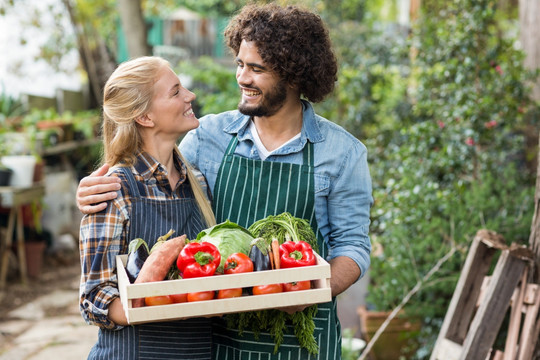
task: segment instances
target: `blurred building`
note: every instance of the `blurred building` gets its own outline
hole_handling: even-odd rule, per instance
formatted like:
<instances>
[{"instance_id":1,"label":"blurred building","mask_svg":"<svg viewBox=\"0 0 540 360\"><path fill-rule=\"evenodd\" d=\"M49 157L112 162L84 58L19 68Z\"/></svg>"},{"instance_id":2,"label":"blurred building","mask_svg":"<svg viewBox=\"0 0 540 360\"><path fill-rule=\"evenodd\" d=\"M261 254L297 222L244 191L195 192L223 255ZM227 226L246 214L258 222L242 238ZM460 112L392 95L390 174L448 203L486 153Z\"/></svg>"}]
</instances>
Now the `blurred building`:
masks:
<instances>
[{"instance_id":1,"label":"blurred building","mask_svg":"<svg viewBox=\"0 0 540 360\"><path fill-rule=\"evenodd\" d=\"M167 16L147 18L146 21L148 25L148 42L152 47L154 55L162 56L174 64L183 59L190 58L196 58L202 56L209 56L219 58L226 56L224 52L223 32L228 20L227 18L208 18L185 8L179 8ZM120 25L118 28L118 63L129 59L126 42Z\"/></svg>"}]
</instances>

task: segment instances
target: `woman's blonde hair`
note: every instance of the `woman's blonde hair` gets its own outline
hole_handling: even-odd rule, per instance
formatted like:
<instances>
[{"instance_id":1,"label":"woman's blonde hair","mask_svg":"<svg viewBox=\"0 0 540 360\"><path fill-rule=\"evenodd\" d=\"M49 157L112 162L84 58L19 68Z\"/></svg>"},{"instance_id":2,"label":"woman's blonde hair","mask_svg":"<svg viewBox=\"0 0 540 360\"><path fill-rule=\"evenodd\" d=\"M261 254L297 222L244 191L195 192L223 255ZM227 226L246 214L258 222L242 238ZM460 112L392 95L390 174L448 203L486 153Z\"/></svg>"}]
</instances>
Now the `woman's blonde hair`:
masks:
<instances>
[{"instance_id":1,"label":"woman's blonde hair","mask_svg":"<svg viewBox=\"0 0 540 360\"><path fill-rule=\"evenodd\" d=\"M104 87L103 108L103 120L102 129L104 148L103 161L111 166L121 164L129 167L135 163L137 154L142 150L142 139L139 133L136 120L149 111L154 93L154 85L158 78L158 74L163 67L171 67L168 61L162 58L153 56L144 56L120 64L109 78ZM197 203L208 226L215 225L215 218L211 207L191 166L176 148L176 151L187 168L187 175Z\"/></svg>"}]
</instances>

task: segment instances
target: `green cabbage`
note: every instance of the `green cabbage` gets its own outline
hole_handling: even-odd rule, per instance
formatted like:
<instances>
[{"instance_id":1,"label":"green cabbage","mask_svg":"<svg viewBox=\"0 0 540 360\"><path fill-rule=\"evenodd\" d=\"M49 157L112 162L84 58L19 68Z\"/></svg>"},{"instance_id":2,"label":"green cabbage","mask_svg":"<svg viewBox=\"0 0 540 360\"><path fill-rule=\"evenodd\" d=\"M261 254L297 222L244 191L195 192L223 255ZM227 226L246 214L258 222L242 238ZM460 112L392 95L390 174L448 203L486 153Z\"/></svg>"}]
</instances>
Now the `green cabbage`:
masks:
<instances>
[{"instance_id":1,"label":"green cabbage","mask_svg":"<svg viewBox=\"0 0 540 360\"><path fill-rule=\"evenodd\" d=\"M221 263L216 272L222 273L226 260L231 254L240 252L248 255L251 248L251 242L254 238L248 230L237 224L228 220L202 231L197 235L196 242L207 242L211 243L217 247L221 255Z\"/></svg>"}]
</instances>

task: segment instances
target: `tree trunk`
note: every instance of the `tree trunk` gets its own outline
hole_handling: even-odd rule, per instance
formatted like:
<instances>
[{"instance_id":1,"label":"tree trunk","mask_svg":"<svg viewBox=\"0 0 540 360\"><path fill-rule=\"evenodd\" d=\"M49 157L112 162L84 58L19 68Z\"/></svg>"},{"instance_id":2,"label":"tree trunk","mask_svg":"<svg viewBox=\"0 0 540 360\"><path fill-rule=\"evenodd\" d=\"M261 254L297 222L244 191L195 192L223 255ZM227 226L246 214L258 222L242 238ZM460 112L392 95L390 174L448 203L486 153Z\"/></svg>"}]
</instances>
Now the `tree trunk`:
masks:
<instances>
[{"instance_id":1,"label":"tree trunk","mask_svg":"<svg viewBox=\"0 0 540 360\"><path fill-rule=\"evenodd\" d=\"M519 0L519 17L521 30L520 33L520 38L526 57L524 63L526 68L534 70L540 68L540 26L538 26L540 19L540 2L537 0ZM540 80L538 80L535 85L533 91L533 97L536 101L540 101Z\"/></svg>"},{"instance_id":2,"label":"tree trunk","mask_svg":"<svg viewBox=\"0 0 540 360\"><path fill-rule=\"evenodd\" d=\"M62 0L65 7L68 13L76 35L78 49L82 64L87 74L90 88L91 97L90 102L92 107L96 105L101 105L102 101L102 90L105 83L116 66L116 62L109 52L103 40L93 28L89 28L90 23L79 18L76 7L71 0Z\"/></svg>"},{"instance_id":3,"label":"tree trunk","mask_svg":"<svg viewBox=\"0 0 540 360\"><path fill-rule=\"evenodd\" d=\"M529 240L530 248L534 251L536 260L534 270L530 272L529 281L531 283L535 283L540 284L540 213L540 161L539 161L536 178L536 187L534 199L535 208L532 223L530 236ZM540 360L540 340L537 340L532 360ZM540 317L538 317L537 321L536 330L540 325ZM539 147L539 156L536 158L540 159L540 144Z\"/></svg>"},{"instance_id":4,"label":"tree trunk","mask_svg":"<svg viewBox=\"0 0 540 360\"><path fill-rule=\"evenodd\" d=\"M529 69L534 70L540 68L540 28L538 25L540 21L540 2L537 0L519 0L520 39L526 56L524 62L524 66ZM540 270L539 266L540 262L540 144L539 144L537 160L537 164L536 187L534 199L535 208L533 216L529 241L530 247L535 253L536 262L535 271L531 271L529 282L534 283L540 283ZM537 101L540 101L540 78L533 86L532 98ZM533 357L535 359L540 359L540 341L537 341ZM540 323L540 318L536 320Z\"/></svg>"},{"instance_id":5,"label":"tree trunk","mask_svg":"<svg viewBox=\"0 0 540 360\"><path fill-rule=\"evenodd\" d=\"M151 53L150 48L147 43L147 29L142 10L141 0L118 0L118 9L120 16L123 31L126 40L129 58L133 58L148 55Z\"/></svg>"},{"instance_id":6,"label":"tree trunk","mask_svg":"<svg viewBox=\"0 0 540 360\"><path fill-rule=\"evenodd\" d=\"M540 28L538 24L540 21L540 2L537 0L520 0L519 5L519 13L521 29L520 34L520 39L526 55L524 63L525 67L529 69L536 69L540 68ZM532 223L530 236L529 240L530 246L535 253L537 263L540 262L540 161L537 165L537 172L535 198L535 210ZM534 86L533 97L535 101L540 101L540 80L538 80Z\"/></svg>"}]
</instances>

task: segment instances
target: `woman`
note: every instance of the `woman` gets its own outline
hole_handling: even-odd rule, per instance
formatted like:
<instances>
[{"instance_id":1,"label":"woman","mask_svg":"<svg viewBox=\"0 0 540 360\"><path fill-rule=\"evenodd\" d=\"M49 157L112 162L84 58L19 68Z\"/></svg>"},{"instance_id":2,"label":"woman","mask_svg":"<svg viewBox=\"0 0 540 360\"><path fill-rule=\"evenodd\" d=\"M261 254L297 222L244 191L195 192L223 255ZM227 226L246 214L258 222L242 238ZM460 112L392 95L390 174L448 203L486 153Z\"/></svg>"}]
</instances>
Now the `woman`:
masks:
<instances>
[{"instance_id":1,"label":"woman","mask_svg":"<svg viewBox=\"0 0 540 360\"><path fill-rule=\"evenodd\" d=\"M191 240L203 229L216 223L208 199L207 185L202 175L197 176L182 157L176 145L179 137L200 125L190 106L196 95L183 87L168 62L158 57L142 57L121 64L110 77L104 88L103 119L104 163L111 167L109 176L120 178L120 188L115 199L108 202L107 208L99 213L83 216L80 230L80 248L82 272L80 290L80 310L86 322L100 327L98 340L89 355L89 359L143 359L154 358L209 359L211 355L211 319L202 318L129 326L120 300L116 272L116 255L127 253L129 240L136 238L144 238L151 248L157 238L172 229L179 235L185 234Z\"/></svg>"}]
</instances>

